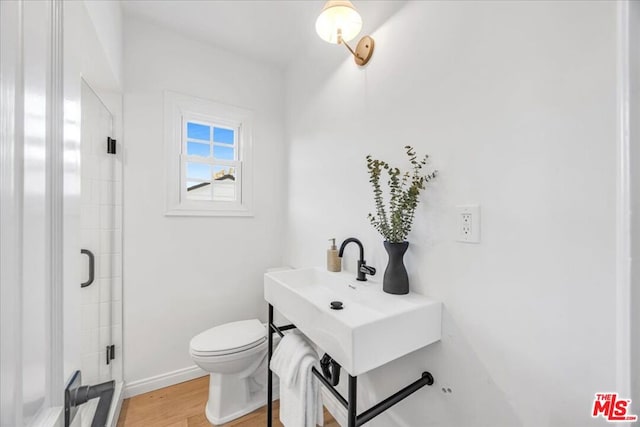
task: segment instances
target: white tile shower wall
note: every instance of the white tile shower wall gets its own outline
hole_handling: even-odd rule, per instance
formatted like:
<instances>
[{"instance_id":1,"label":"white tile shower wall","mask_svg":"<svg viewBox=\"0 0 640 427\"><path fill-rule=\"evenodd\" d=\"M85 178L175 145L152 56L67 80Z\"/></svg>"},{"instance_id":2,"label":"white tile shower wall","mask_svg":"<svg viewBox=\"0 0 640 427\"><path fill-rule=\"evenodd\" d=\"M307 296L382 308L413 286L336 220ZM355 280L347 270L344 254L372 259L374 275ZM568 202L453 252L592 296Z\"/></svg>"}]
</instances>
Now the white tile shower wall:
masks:
<instances>
[{"instance_id":1,"label":"white tile shower wall","mask_svg":"<svg viewBox=\"0 0 640 427\"><path fill-rule=\"evenodd\" d=\"M326 238L357 236L364 241L366 260L383 274L387 259L381 239L366 220L374 207L364 159L367 154L403 165L403 145L412 145L421 153L429 153L440 175L423 198L417 214L406 260L413 289L444 301L442 341L363 376L359 381L362 410L417 378L425 368L434 374L436 385L422 390L371 422L372 426L513 427L601 426L605 422L590 418L594 392L615 389L615 281L616 2L432 2L411 1L372 34L377 48L367 68L358 68L344 50L319 40L302 52L286 74L289 189L285 264L297 267L324 264ZM455 205L481 203L483 241L476 246L455 242ZM356 252L348 248L343 265L353 272Z\"/></svg>"},{"instance_id":2,"label":"white tile shower wall","mask_svg":"<svg viewBox=\"0 0 640 427\"><path fill-rule=\"evenodd\" d=\"M92 91L83 84L82 100L83 104L81 149L82 155L81 237L82 247L91 250L96 258L95 282L91 286L81 289L83 321L82 330L82 370L84 383L91 383L121 378L121 372L113 372L114 369L121 371L120 363L106 363L106 346L112 344L119 348L122 344L120 328L121 320L121 269L122 235L121 222L122 200L115 195L121 193L121 175L117 172L123 169L115 167L121 161L120 154L115 156L106 153L106 138L112 133L112 116ZM84 262L83 278L88 277L88 263Z\"/></svg>"}]
</instances>

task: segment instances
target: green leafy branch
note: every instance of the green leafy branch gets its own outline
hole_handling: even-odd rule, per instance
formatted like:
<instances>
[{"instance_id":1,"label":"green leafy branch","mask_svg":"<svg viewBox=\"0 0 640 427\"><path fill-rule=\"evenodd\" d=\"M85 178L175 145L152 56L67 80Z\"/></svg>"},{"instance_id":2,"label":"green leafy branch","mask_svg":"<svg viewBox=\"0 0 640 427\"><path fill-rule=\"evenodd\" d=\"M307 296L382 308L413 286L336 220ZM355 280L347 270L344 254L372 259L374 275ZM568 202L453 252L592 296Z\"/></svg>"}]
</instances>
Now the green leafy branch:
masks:
<instances>
[{"instance_id":1,"label":"green leafy branch","mask_svg":"<svg viewBox=\"0 0 640 427\"><path fill-rule=\"evenodd\" d=\"M370 155L366 156L369 181L373 187L376 215L368 213L368 218L376 230L389 242L398 243L405 241L411 229L419 199L420 191L425 189L427 183L436 177L437 171L426 174L421 170L427 165L428 155L419 160L412 146L405 146L406 153L409 158L412 170L402 173L399 168L391 166L385 161L374 159ZM380 182L383 170L387 172L388 178L387 184L389 191L388 211L385 204L385 195Z\"/></svg>"}]
</instances>

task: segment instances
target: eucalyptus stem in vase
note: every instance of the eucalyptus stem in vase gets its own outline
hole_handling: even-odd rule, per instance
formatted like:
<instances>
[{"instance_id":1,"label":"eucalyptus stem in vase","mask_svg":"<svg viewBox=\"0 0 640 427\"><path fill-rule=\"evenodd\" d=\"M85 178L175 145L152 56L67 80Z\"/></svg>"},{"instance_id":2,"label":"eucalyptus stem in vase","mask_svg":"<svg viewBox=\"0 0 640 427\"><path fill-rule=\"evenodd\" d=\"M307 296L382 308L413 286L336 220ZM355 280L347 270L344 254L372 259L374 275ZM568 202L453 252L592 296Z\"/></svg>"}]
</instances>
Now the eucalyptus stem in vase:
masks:
<instances>
[{"instance_id":1,"label":"eucalyptus stem in vase","mask_svg":"<svg viewBox=\"0 0 640 427\"><path fill-rule=\"evenodd\" d=\"M366 156L369 179L373 189L376 213L368 215L370 222L385 239L384 246L389 256L389 261L383 278L383 290L388 293L395 294L407 294L409 290L408 275L403 261L403 257L409 244L406 240L412 226L421 191L426 189L426 184L437 176L437 170L427 174L423 171L429 159L428 154L419 159L413 147L404 146L411 165L410 171L402 172L399 168L390 166L387 162L375 159L370 155ZM388 190L385 195L380 180L384 170L388 176L387 186Z\"/></svg>"}]
</instances>

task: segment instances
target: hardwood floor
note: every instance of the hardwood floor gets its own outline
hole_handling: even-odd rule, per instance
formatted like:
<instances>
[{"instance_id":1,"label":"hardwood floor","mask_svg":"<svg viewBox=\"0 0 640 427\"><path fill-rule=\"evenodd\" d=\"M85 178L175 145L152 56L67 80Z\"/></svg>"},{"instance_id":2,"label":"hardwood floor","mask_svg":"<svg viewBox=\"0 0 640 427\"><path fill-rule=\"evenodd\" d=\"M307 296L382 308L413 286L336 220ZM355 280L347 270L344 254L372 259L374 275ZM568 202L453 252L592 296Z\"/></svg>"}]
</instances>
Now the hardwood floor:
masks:
<instances>
[{"instance_id":1,"label":"hardwood floor","mask_svg":"<svg viewBox=\"0 0 640 427\"><path fill-rule=\"evenodd\" d=\"M211 427L204 414L204 408L208 398L209 382L209 377L208 376L140 395L124 400L117 427ZM265 406L239 419L223 425L227 427L266 427L266 406ZM340 427L325 408L325 427ZM278 412L279 402L274 402L274 427L283 427L278 420Z\"/></svg>"}]
</instances>

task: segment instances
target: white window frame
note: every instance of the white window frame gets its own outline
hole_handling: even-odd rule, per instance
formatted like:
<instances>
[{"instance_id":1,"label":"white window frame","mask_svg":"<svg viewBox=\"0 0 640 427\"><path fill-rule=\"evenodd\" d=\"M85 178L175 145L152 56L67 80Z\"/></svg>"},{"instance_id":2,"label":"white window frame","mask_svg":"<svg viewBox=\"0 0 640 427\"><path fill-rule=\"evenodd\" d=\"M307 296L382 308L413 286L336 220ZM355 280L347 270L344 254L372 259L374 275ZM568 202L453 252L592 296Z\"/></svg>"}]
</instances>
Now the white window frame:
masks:
<instances>
[{"instance_id":1,"label":"white window frame","mask_svg":"<svg viewBox=\"0 0 640 427\"><path fill-rule=\"evenodd\" d=\"M253 200L252 187L252 136L253 114L250 110L172 92L164 91L165 117L165 145L167 202L165 215L170 216L253 216L252 204ZM188 200L186 185L186 161L231 166L236 169L236 189L239 199L234 202L206 200ZM212 123L235 129L236 151L234 161L214 160L206 160L200 157L186 155L186 130L187 122L200 122L208 124Z\"/></svg>"}]
</instances>

